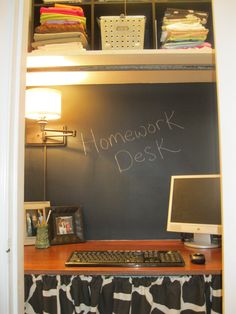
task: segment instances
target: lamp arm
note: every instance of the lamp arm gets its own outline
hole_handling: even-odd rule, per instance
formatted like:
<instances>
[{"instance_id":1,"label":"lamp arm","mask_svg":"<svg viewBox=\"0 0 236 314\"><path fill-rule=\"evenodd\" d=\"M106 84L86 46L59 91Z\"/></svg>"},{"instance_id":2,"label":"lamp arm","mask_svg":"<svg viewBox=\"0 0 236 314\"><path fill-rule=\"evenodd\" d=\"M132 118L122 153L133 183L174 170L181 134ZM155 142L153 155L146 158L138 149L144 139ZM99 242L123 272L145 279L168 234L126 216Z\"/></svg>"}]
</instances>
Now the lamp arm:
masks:
<instances>
[{"instance_id":1,"label":"lamp arm","mask_svg":"<svg viewBox=\"0 0 236 314\"><path fill-rule=\"evenodd\" d=\"M45 143L48 138L56 138L61 137L65 138L66 137L71 136L75 137L76 135L76 130L65 130L49 129L44 128L44 131L42 133L42 138ZM57 133L59 134L46 134L49 132Z\"/></svg>"},{"instance_id":2,"label":"lamp arm","mask_svg":"<svg viewBox=\"0 0 236 314\"><path fill-rule=\"evenodd\" d=\"M65 134L70 133L74 134L71 136L76 136L76 130L62 130L52 129L48 129L44 128L44 132L53 132L57 133L55 132L61 133L67 135Z\"/></svg>"},{"instance_id":3,"label":"lamp arm","mask_svg":"<svg viewBox=\"0 0 236 314\"><path fill-rule=\"evenodd\" d=\"M60 137L72 136L75 137L76 135L76 131L67 131L66 133L60 132L63 134L57 134L47 135L45 131L44 138Z\"/></svg>"}]
</instances>

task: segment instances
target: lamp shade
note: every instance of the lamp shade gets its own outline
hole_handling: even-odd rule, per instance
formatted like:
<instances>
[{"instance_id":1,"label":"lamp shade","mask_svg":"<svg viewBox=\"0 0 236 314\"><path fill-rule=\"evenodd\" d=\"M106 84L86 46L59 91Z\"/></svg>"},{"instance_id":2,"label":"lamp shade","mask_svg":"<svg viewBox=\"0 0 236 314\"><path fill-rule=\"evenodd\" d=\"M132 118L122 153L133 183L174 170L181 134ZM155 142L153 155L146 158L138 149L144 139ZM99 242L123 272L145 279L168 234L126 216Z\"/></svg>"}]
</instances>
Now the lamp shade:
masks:
<instances>
[{"instance_id":1,"label":"lamp shade","mask_svg":"<svg viewBox=\"0 0 236 314\"><path fill-rule=\"evenodd\" d=\"M61 92L55 89L47 88L33 88L26 90L26 96L25 117L27 118L37 120L46 120L44 121L58 119L61 117Z\"/></svg>"}]
</instances>

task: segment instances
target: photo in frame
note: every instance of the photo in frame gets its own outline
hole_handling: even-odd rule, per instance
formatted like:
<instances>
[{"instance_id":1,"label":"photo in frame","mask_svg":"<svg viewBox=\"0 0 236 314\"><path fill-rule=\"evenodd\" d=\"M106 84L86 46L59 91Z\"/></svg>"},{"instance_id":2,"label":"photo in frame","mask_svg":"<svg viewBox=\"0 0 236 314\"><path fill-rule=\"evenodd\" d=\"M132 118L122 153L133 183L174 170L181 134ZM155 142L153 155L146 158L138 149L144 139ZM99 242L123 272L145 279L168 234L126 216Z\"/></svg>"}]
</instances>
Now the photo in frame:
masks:
<instances>
[{"instance_id":1,"label":"photo in frame","mask_svg":"<svg viewBox=\"0 0 236 314\"><path fill-rule=\"evenodd\" d=\"M41 225L46 222L47 217L48 207L50 207L50 201L36 201L34 202L24 202L24 213L25 211L24 220L24 244L27 245L34 245L36 240L37 230L37 225Z\"/></svg>"},{"instance_id":2,"label":"photo in frame","mask_svg":"<svg viewBox=\"0 0 236 314\"><path fill-rule=\"evenodd\" d=\"M85 242L84 231L83 215L82 208L75 206L53 206L49 208L48 220L49 232L49 237L50 245L54 245L67 244L74 243Z\"/></svg>"}]
</instances>

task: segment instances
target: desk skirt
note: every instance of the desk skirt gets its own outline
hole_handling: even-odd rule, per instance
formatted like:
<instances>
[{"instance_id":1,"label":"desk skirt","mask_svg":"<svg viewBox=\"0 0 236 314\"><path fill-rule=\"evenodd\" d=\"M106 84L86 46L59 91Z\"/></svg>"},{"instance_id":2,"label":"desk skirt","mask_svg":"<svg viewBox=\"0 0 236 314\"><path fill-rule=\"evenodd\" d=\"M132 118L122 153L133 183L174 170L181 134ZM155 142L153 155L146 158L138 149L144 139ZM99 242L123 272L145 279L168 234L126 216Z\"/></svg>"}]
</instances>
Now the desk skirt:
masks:
<instances>
[{"instance_id":1,"label":"desk skirt","mask_svg":"<svg viewBox=\"0 0 236 314\"><path fill-rule=\"evenodd\" d=\"M197 275L141 277L101 276L61 275L35 275L25 275L25 314L43 313L54 314L118 314L189 314L222 313L222 302L221 279L221 275Z\"/></svg>"}]
</instances>

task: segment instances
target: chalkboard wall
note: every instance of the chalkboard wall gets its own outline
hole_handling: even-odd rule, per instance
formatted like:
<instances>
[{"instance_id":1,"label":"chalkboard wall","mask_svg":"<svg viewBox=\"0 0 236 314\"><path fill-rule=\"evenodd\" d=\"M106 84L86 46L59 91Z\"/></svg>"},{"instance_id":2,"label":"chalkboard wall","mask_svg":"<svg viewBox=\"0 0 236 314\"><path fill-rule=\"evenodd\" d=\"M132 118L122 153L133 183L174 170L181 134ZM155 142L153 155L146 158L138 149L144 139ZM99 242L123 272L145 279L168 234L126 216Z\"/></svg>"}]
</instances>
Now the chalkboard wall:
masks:
<instances>
[{"instance_id":1,"label":"chalkboard wall","mask_svg":"<svg viewBox=\"0 0 236 314\"><path fill-rule=\"evenodd\" d=\"M62 91L63 99L62 119L57 123L66 124L69 129L76 129L78 135L74 138L69 138L67 147L47 148L47 199L54 205L79 205L83 207L87 239L153 239L176 238L177 234L166 232L170 177L179 174L200 174L219 173L218 138L218 122L215 84L201 84L161 84L70 86L54 87ZM26 147L25 162L25 201L43 200L43 148Z\"/></svg>"}]
</instances>

